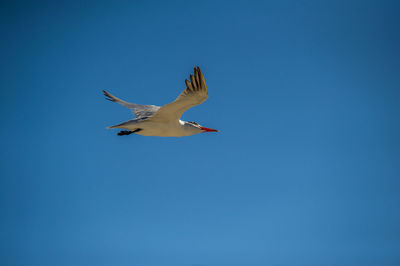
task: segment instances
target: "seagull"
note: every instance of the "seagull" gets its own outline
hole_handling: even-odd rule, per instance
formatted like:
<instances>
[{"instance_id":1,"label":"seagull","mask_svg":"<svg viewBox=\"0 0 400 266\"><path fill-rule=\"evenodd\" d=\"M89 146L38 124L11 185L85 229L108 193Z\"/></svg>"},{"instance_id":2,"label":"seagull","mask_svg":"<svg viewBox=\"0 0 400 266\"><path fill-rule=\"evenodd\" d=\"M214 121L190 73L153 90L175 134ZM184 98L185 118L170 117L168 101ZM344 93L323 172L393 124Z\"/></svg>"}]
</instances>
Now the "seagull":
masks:
<instances>
[{"instance_id":1,"label":"seagull","mask_svg":"<svg viewBox=\"0 0 400 266\"><path fill-rule=\"evenodd\" d=\"M126 129L119 132L118 136L129 135L133 133L145 136L176 137L188 136L205 132L218 132L218 130L204 127L195 122L182 121L180 118L184 112L190 108L203 103L208 97L208 92L204 77L199 67L194 67L194 75L190 75L190 81L185 80L186 88L176 99L176 100L161 107L153 105L143 105L126 102L118 98L103 90L106 99L120 104L132 110L136 118L113 126L108 127L108 129L116 128L121 129Z\"/></svg>"}]
</instances>

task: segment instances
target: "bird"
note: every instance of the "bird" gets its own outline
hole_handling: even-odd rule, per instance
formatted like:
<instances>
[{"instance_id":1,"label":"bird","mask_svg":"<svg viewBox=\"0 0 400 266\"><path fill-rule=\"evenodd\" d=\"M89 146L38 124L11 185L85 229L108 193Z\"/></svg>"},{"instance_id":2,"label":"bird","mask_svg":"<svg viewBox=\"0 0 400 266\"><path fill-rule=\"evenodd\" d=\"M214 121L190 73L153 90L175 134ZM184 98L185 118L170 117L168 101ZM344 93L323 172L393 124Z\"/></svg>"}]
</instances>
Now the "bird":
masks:
<instances>
[{"instance_id":1,"label":"bird","mask_svg":"<svg viewBox=\"0 0 400 266\"><path fill-rule=\"evenodd\" d=\"M163 106L147 105L136 104L127 102L116 97L104 90L103 92L107 100L118 103L132 110L136 118L113 126L107 127L109 129L126 129L119 132L117 135L121 136L133 134L137 134L145 136L170 137L176 137L189 136L200 133L209 132L219 132L218 130L201 126L198 122L184 121L180 120L181 115L190 108L202 104L208 97L208 92L204 76L198 66L194 68L194 74L190 76L190 81L185 79L186 88L174 101Z\"/></svg>"}]
</instances>

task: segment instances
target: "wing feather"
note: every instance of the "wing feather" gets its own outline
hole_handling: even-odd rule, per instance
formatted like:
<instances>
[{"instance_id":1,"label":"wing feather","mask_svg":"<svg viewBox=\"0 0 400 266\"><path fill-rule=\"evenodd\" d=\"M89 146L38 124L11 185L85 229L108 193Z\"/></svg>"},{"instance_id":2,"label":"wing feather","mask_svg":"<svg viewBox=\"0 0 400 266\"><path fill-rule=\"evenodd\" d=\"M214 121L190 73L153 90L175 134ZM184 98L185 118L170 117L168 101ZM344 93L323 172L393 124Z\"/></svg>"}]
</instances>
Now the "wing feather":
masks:
<instances>
[{"instance_id":1,"label":"wing feather","mask_svg":"<svg viewBox=\"0 0 400 266\"><path fill-rule=\"evenodd\" d=\"M200 104L204 102L208 97L208 92L205 80L203 75L198 65L194 70L194 75L190 75L190 81L185 80L186 88L177 98L176 100L172 102L161 107L150 119L154 121L166 122L176 120L180 118L185 111L192 107Z\"/></svg>"},{"instance_id":2,"label":"wing feather","mask_svg":"<svg viewBox=\"0 0 400 266\"><path fill-rule=\"evenodd\" d=\"M124 101L123 100L116 97L107 92L108 91L103 90L104 95L105 95L107 100L118 103L132 110L133 114L138 118L149 117L156 113L160 108L159 106L151 105L143 105L131 103Z\"/></svg>"}]
</instances>

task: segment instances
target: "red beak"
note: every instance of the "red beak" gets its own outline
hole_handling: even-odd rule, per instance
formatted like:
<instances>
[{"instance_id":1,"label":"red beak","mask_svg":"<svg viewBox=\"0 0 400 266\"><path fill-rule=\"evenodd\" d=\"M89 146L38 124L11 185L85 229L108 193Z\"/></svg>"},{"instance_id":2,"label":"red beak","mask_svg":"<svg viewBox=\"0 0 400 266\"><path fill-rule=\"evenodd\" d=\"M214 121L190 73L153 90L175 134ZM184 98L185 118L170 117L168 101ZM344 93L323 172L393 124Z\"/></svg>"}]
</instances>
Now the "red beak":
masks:
<instances>
[{"instance_id":1,"label":"red beak","mask_svg":"<svg viewBox=\"0 0 400 266\"><path fill-rule=\"evenodd\" d=\"M204 127L199 127L205 132L220 132L218 130Z\"/></svg>"}]
</instances>

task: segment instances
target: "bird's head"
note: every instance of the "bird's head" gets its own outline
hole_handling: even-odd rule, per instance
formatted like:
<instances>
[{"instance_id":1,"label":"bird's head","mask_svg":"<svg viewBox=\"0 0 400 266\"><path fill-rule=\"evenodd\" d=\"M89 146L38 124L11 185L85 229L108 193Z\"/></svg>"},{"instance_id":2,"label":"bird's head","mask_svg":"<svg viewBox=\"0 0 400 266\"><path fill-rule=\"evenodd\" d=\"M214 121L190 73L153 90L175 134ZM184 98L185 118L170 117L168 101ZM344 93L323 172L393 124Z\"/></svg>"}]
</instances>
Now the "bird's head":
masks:
<instances>
[{"instance_id":1,"label":"bird's head","mask_svg":"<svg viewBox=\"0 0 400 266\"><path fill-rule=\"evenodd\" d=\"M194 122L184 122L184 125L187 130L193 132L193 134L209 132L219 132L218 130L204 127L200 126L198 123Z\"/></svg>"}]
</instances>

